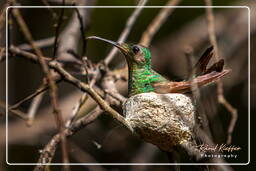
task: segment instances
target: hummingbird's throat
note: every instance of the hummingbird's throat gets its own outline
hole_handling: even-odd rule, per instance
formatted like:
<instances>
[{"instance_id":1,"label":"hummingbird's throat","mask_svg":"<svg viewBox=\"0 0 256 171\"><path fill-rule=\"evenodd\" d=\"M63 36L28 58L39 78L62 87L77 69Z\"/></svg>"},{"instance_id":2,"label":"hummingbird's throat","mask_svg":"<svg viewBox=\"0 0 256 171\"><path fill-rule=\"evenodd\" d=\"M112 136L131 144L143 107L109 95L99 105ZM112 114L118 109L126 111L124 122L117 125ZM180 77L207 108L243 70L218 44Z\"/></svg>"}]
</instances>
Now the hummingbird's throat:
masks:
<instances>
[{"instance_id":1,"label":"hummingbird's throat","mask_svg":"<svg viewBox=\"0 0 256 171\"><path fill-rule=\"evenodd\" d=\"M154 91L153 84L154 82L158 81L158 80L159 75L154 73L150 67L151 66L139 66L135 64L130 64L129 69L129 77L128 86L129 96L132 96L137 94L150 92Z\"/></svg>"}]
</instances>

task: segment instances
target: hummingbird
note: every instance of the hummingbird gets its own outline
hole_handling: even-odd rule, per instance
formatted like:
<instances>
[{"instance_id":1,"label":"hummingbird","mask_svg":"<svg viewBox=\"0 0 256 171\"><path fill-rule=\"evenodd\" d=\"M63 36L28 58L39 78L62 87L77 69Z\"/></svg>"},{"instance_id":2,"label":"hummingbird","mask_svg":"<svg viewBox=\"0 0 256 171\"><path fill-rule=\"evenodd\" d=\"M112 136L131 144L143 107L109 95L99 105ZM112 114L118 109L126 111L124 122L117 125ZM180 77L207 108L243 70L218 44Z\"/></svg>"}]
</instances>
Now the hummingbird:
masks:
<instances>
[{"instance_id":1,"label":"hummingbird","mask_svg":"<svg viewBox=\"0 0 256 171\"><path fill-rule=\"evenodd\" d=\"M153 92L162 94L171 93L188 93L192 91L193 84L197 85L199 89L201 87L217 81L219 79L231 71L227 69L223 69L225 60L221 59L212 65L208 69L207 66L213 55L213 46L207 48L193 68L195 74L191 80L183 81L171 81L166 78L152 69L151 62L151 54L148 48L138 44L119 43L110 40L95 36L90 36L86 39L96 39L110 44L119 49L124 56L127 62L129 75L128 76L128 96L130 97L137 94L144 93Z\"/></svg>"}]
</instances>

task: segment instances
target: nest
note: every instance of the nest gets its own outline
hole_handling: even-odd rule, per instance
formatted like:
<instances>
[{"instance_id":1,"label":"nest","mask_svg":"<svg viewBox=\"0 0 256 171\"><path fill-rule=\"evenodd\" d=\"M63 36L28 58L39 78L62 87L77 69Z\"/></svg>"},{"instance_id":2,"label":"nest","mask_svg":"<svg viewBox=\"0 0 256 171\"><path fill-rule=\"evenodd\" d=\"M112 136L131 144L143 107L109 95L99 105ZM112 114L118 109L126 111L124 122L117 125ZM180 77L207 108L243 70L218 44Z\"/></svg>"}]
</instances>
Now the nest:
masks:
<instances>
[{"instance_id":1,"label":"nest","mask_svg":"<svg viewBox=\"0 0 256 171\"><path fill-rule=\"evenodd\" d=\"M183 94L178 94L174 93L168 94L144 93L130 97L123 105L123 109L127 121L134 130L140 137L146 141L156 145L161 149L165 151L172 151L173 147L177 145L189 142L192 138L192 130L195 124L195 109L190 97Z\"/></svg>"}]
</instances>

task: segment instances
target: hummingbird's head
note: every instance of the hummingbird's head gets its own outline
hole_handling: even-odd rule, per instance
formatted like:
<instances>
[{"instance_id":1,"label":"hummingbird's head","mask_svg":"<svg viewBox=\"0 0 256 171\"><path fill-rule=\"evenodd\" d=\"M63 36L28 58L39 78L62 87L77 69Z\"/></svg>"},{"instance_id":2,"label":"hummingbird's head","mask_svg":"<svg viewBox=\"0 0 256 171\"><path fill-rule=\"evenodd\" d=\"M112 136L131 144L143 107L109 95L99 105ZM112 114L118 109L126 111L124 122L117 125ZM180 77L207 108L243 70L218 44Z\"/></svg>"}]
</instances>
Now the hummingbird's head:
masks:
<instances>
[{"instance_id":1,"label":"hummingbird's head","mask_svg":"<svg viewBox=\"0 0 256 171\"><path fill-rule=\"evenodd\" d=\"M149 49L141 45L136 45L124 43L119 43L109 40L95 36L89 36L91 37L87 37L87 39L95 39L103 41L108 43L118 48L124 55L128 63L132 64L136 64L140 66L150 66L151 60L151 55Z\"/></svg>"}]
</instances>

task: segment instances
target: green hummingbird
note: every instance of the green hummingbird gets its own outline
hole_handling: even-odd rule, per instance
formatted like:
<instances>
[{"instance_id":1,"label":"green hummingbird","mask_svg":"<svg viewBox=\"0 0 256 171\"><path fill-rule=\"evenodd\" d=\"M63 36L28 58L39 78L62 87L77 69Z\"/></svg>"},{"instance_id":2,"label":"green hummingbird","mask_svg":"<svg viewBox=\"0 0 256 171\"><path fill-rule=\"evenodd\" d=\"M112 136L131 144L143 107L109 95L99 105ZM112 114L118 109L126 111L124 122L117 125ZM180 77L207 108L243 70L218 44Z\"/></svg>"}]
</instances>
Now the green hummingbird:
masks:
<instances>
[{"instance_id":1,"label":"green hummingbird","mask_svg":"<svg viewBox=\"0 0 256 171\"><path fill-rule=\"evenodd\" d=\"M211 67L207 68L209 62L213 55L213 47L209 47L203 54L199 60L194 67L194 71L195 75L192 80L186 81L181 81L177 82L168 80L163 76L158 73L151 68L151 54L149 49L141 45L134 44L120 43L109 40L95 36L91 36L86 39L95 39L103 41L108 43L114 46L120 50L123 54L128 64L129 79L128 82L128 95L129 97L137 94L150 92L154 92L163 94L170 93L187 93L192 91L192 84L195 84L199 87L215 82L220 78L227 74L231 70L223 70L224 60L222 59L212 65Z\"/></svg>"}]
</instances>

